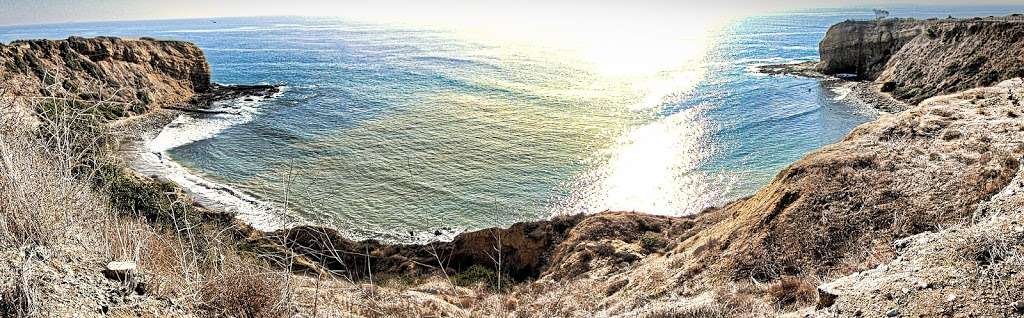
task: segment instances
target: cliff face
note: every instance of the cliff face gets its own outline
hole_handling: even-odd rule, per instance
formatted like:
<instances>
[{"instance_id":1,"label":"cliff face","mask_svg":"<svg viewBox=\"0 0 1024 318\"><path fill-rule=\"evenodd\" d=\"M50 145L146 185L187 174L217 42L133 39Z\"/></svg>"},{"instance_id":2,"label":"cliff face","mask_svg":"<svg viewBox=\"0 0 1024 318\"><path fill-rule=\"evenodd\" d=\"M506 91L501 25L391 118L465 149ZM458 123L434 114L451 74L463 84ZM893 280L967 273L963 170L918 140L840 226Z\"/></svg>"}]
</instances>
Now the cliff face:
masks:
<instances>
[{"instance_id":1,"label":"cliff face","mask_svg":"<svg viewBox=\"0 0 1024 318\"><path fill-rule=\"evenodd\" d=\"M908 20L852 21L844 22L831 27L820 45L821 62L818 66L819 71L828 74L851 73L880 84L883 91L892 93L894 97L915 105L929 97L957 92L977 87L990 86L1011 78L1024 76L1024 22L1005 22L979 19L951 20Z\"/></svg>"},{"instance_id":2,"label":"cliff face","mask_svg":"<svg viewBox=\"0 0 1024 318\"><path fill-rule=\"evenodd\" d=\"M821 61L818 66L819 70L826 74L856 74L859 78L874 79L883 71L891 56L901 49L903 45L919 35L918 22L911 20L886 20L881 22L871 21L847 21L832 26L827 32L825 37L819 44L819 49Z\"/></svg>"},{"instance_id":3,"label":"cliff face","mask_svg":"<svg viewBox=\"0 0 1024 318\"><path fill-rule=\"evenodd\" d=\"M159 41L150 39L130 40L106 37L90 38L73 37L66 40L43 40L15 41L8 45L0 45L0 82L10 95L17 96L44 96L49 94L46 86L59 83L78 96L63 96L93 101L108 101L122 106L104 115L116 117L142 113L154 106L169 105L188 102L197 94L211 90L210 69L201 50L192 43L173 41Z\"/></svg>"},{"instance_id":4,"label":"cliff face","mask_svg":"<svg viewBox=\"0 0 1024 318\"><path fill-rule=\"evenodd\" d=\"M895 97L915 103L922 101L928 97L947 94L977 87L991 86L1008 79L1024 76L1024 21L1018 23L996 22L979 22L967 20L954 22L933 23L922 26L924 32L909 42L893 55L886 67L875 81L887 84Z\"/></svg>"}]
</instances>

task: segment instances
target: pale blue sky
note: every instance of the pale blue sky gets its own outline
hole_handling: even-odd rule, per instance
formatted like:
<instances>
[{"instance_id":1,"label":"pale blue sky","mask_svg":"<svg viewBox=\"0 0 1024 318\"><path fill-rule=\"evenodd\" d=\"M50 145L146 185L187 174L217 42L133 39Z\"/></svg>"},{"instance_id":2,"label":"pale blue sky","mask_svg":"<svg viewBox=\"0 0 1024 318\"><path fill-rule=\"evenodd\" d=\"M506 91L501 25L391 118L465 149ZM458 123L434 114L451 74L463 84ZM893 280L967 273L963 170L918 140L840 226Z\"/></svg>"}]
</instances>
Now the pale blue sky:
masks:
<instances>
[{"instance_id":1,"label":"pale blue sky","mask_svg":"<svg viewBox=\"0 0 1024 318\"><path fill-rule=\"evenodd\" d=\"M267 0L184 0L162 1L136 0L0 0L0 25L109 20L131 20L235 16L296 15L337 16L361 18L382 18L386 19L425 18L447 19L453 17L474 17L485 19L492 15L518 15L549 14L569 15L590 11L608 11L612 12L649 10L653 12L673 11L749 13L755 11L780 10L816 6L922 4L1022 4L1024 0L772 0L588 0L528 0L524 1L504 0L497 1L487 0L466 1L452 0Z\"/></svg>"}]
</instances>

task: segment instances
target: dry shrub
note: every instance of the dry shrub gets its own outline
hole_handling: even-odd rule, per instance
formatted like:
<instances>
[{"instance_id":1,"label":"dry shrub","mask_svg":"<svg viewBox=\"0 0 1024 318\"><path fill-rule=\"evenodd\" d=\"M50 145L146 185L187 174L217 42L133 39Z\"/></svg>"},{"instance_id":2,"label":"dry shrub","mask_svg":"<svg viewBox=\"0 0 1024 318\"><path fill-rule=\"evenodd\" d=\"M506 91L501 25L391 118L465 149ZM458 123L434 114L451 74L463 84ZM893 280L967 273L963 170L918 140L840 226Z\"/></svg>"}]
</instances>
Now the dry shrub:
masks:
<instances>
[{"instance_id":1,"label":"dry shrub","mask_svg":"<svg viewBox=\"0 0 1024 318\"><path fill-rule=\"evenodd\" d=\"M204 282L200 290L200 296L203 306L214 315L252 318L263 317L282 317L287 311L285 295L286 283L279 273L266 272L259 269L238 269L222 273Z\"/></svg>"},{"instance_id":2,"label":"dry shrub","mask_svg":"<svg viewBox=\"0 0 1024 318\"><path fill-rule=\"evenodd\" d=\"M777 307L766 303L763 298L763 290L756 285L750 282L732 282L714 289L713 299L715 303L726 309L725 313L725 317L776 317L776 312Z\"/></svg>"},{"instance_id":3,"label":"dry shrub","mask_svg":"<svg viewBox=\"0 0 1024 318\"><path fill-rule=\"evenodd\" d=\"M154 294L170 298L187 297L193 296L198 288L199 276L194 262L189 261L188 257L192 254L179 244L174 234L163 233L150 229L140 240L144 242L139 259L139 269L145 276L148 290ZM139 224L140 228L149 226L144 224Z\"/></svg>"},{"instance_id":4,"label":"dry shrub","mask_svg":"<svg viewBox=\"0 0 1024 318\"><path fill-rule=\"evenodd\" d=\"M84 105L75 95L59 84L54 84L43 88L45 97L8 96L0 87L0 244L12 246L63 244L69 234L67 229L74 223L108 214L107 206L82 177L91 173L90 164L96 156L107 151L100 145L104 132L93 113L96 104ZM32 108L36 116L27 116L24 108ZM54 77L52 82L60 84L60 77Z\"/></svg>"},{"instance_id":5,"label":"dry shrub","mask_svg":"<svg viewBox=\"0 0 1024 318\"><path fill-rule=\"evenodd\" d=\"M31 135L32 131L7 120L0 118L0 179L0 244L11 246L23 246L29 244L51 245L63 242L67 235L66 229L76 220L104 213L102 201L90 190L88 185L74 178L70 169L58 169L61 154L48 153L43 143Z\"/></svg>"},{"instance_id":6,"label":"dry shrub","mask_svg":"<svg viewBox=\"0 0 1024 318\"><path fill-rule=\"evenodd\" d=\"M35 315L34 292L29 285L28 272L26 268L27 263L23 263L22 268L18 269L14 276L15 280L12 286L5 288L0 294L0 317L30 317Z\"/></svg>"},{"instance_id":7,"label":"dry shrub","mask_svg":"<svg viewBox=\"0 0 1024 318\"><path fill-rule=\"evenodd\" d=\"M683 307L669 307L671 306L658 307L652 310L639 315L639 317L646 318L724 318L729 317L726 309L721 304L703 304L703 305Z\"/></svg>"},{"instance_id":8,"label":"dry shrub","mask_svg":"<svg viewBox=\"0 0 1024 318\"><path fill-rule=\"evenodd\" d=\"M152 229L140 220L126 217L121 218L110 215L101 230L107 242L107 255L110 260L117 261L124 261L139 262L142 251L146 249L147 245L151 242L150 238Z\"/></svg>"},{"instance_id":9,"label":"dry shrub","mask_svg":"<svg viewBox=\"0 0 1024 318\"><path fill-rule=\"evenodd\" d=\"M804 278L792 276L785 276L770 284L767 289L767 295L774 303L781 307L788 307L792 305L801 306L813 303L816 299L816 289L815 284Z\"/></svg>"}]
</instances>

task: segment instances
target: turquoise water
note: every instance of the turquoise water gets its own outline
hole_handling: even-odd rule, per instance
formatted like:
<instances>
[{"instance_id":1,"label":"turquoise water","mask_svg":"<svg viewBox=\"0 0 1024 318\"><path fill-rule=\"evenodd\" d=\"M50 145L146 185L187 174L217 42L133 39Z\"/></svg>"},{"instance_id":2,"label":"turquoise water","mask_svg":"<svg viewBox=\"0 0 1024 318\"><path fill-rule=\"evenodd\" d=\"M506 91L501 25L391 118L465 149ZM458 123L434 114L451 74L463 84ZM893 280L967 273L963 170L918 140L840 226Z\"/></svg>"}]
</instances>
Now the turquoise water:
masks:
<instances>
[{"instance_id":1,"label":"turquoise water","mask_svg":"<svg viewBox=\"0 0 1024 318\"><path fill-rule=\"evenodd\" d=\"M872 17L867 9L832 9L732 19L681 31L661 30L655 33L546 35L541 39L472 33L440 27L357 22L342 19L287 17L115 22L0 28L0 40L78 35L146 36L193 41L207 52L215 83L265 83L286 85L283 95L255 105L250 117L206 138L168 150L168 155L198 176L236 188L273 205L279 223L313 223L334 226L357 237L388 237L409 231L428 232L441 228L463 230L547 217L553 214L626 210L682 216L753 193L785 166L820 146L836 141L854 127L877 116L871 109L845 101L843 90L831 90L812 79L761 76L750 71L756 65L817 59L817 44L831 24L847 19ZM905 16L985 15L1012 12L1013 8L914 7L892 12Z\"/></svg>"}]
</instances>

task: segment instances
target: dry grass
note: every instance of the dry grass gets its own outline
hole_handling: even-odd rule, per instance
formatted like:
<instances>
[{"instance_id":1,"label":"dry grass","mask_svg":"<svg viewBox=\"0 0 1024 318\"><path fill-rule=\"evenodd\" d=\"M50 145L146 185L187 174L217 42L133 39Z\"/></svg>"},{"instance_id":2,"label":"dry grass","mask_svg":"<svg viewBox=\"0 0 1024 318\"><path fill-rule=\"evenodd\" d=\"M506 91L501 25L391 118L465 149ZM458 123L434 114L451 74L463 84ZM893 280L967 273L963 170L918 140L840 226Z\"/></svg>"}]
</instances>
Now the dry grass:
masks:
<instances>
[{"instance_id":1,"label":"dry grass","mask_svg":"<svg viewBox=\"0 0 1024 318\"><path fill-rule=\"evenodd\" d=\"M138 196L131 198L135 203L141 199L159 201L146 206L159 207L164 211L124 210L112 204L110 195L123 193L111 192L101 168L119 165L108 147L109 135L95 112L103 106L103 101L87 103L77 99L61 85L48 86L44 99L0 94L0 250L7 255L26 255L14 260L20 263L4 271L0 286L0 314L5 317L30 317L40 315L61 315L50 311L93 299L59 298L60 303L53 303L53 297L74 295L46 295L40 288L53 277L41 267L82 267L86 275L99 276L99 270L91 264L113 261L135 261L150 294L175 300L183 310L211 314L240 312L245 317L279 316L287 306L283 294L289 290L272 277L287 276L284 271L268 266L256 257L244 255L235 249L236 240L227 237L224 230L196 223L196 209L179 193L154 192L156 196ZM152 223L143 216L153 213L169 216L171 223ZM36 117L26 118L19 105L28 105L36 110ZM61 264L46 260L77 259L91 263ZM122 177L119 181L136 179Z\"/></svg>"},{"instance_id":2,"label":"dry grass","mask_svg":"<svg viewBox=\"0 0 1024 318\"><path fill-rule=\"evenodd\" d=\"M782 308L797 308L813 304L816 300L817 294L816 290L817 282L806 278L790 276L785 276L770 284L767 289L767 294L773 303Z\"/></svg>"},{"instance_id":3,"label":"dry grass","mask_svg":"<svg viewBox=\"0 0 1024 318\"><path fill-rule=\"evenodd\" d=\"M28 274L31 274L28 270L29 263L23 261L22 267L17 269L14 277L15 281L12 287L4 290L0 293L0 316L7 317L27 317L32 316L36 313L36 309L33 303L33 293L28 283Z\"/></svg>"},{"instance_id":4,"label":"dry grass","mask_svg":"<svg viewBox=\"0 0 1024 318\"><path fill-rule=\"evenodd\" d=\"M0 310L6 316L23 317L41 314L37 300L41 295L36 288L38 264L34 259L42 249L58 252L91 242L93 238L74 229L105 225L110 212L102 197L92 190L90 184L81 178L84 153L80 147L87 145L90 149L99 150L96 139L78 130L77 124L88 120L87 109L74 109L69 101L58 99L41 99L26 101L21 97L7 95L0 91L0 250L12 252L6 255L22 255L12 261L16 263L0 284L4 289L0 298ZM52 117L40 122L29 122L15 104L32 104L38 109L47 109ZM52 92L65 92L61 86L51 87Z\"/></svg>"},{"instance_id":5,"label":"dry grass","mask_svg":"<svg viewBox=\"0 0 1024 318\"><path fill-rule=\"evenodd\" d=\"M250 318L283 316L287 311L284 294L286 282L281 273L269 273L261 268L241 268L222 272L213 277L208 278L203 284L200 291L202 305L208 308L210 312L216 315L231 316Z\"/></svg>"},{"instance_id":6,"label":"dry grass","mask_svg":"<svg viewBox=\"0 0 1024 318\"><path fill-rule=\"evenodd\" d=\"M0 136L0 245L11 247L39 244L44 245L65 243L68 238L66 229L77 220L94 218L105 213L103 200L93 192L88 184L79 180L68 163L72 156L47 151L47 144L33 136L28 128L10 120L0 119L0 128L3 132Z\"/></svg>"}]
</instances>

